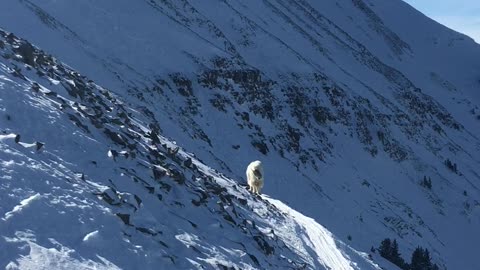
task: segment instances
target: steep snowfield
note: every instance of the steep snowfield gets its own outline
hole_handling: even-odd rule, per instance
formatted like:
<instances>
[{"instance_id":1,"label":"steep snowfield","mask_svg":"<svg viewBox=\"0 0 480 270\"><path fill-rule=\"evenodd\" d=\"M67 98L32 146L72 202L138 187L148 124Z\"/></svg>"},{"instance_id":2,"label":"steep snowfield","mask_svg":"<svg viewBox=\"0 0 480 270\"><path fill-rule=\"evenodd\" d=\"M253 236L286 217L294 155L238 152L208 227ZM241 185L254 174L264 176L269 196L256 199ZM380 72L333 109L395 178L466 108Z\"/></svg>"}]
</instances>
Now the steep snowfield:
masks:
<instances>
[{"instance_id":1,"label":"steep snowfield","mask_svg":"<svg viewBox=\"0 0 480 270\"><path fill-rule=\"evenodd\" d=\"M1 248L0 267L7 269L257 269L381 269L366 254L354 250L312 219L306 217L278 200L253 196L242 186L205 165L170 141L156 133L156 122L150 122L139 112L131 109L119 98L25 42L5 32L1 32L0 88L0 180L0 244Z\"/></svg>"},{"instance_id":2,"label":"steep snowfield","mask_svg":"<svg viewBox=\"0 0 480 270\"><path fill-rule=\"evenodd\" d=\"M357 250L366 251L386 237L396 238L404 258L408 260L414 248L421 246L429 249L434 262L449 269L477 269L476 250L480 237L478 230L480 223L480 82L480 47L469 38L437 24L401 1L359 0L316 1L310 0L218 1L158 0L56 1L4 0L0 12L0 26L32 42L112 92L141 123L159 123L154 128L166 137L170 138L236 183L244 183L244 169L251 160L261 159L266 169L266 193L319 222L340 240ZM53 76L51 90L70 96L62 86L71 84ZM5 209L5 214L19 205L20 213L30 208L21 206L19 202L41 192L32 191ZM74 134L79 142L77 153L82 153L83 143L94 143L78 131ZM26 137L24 142L32 149L36 140L43 142L44 138ZM432 189L420 185L424 175L432 179ZM457 164L457 173L447 168L446 159ZM88 164L83 173L90 176L97 167ZM95 138L102 149L102 159L110 149ZM317 250L313 240L308 250ZM69 163L77 164L76 157ZM93 228L84 234L98 230Z\"/></svg>"}]
</instances>

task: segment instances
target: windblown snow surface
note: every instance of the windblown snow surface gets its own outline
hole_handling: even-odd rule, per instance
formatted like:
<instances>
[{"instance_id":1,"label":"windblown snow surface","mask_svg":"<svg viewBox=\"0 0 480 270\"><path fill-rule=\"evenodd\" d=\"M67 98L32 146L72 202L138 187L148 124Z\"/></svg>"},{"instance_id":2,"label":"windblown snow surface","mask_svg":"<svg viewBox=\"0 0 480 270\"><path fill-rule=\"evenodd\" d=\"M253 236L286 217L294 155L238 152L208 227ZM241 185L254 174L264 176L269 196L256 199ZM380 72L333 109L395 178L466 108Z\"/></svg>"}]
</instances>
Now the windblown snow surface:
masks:
<instances>
[{"instance_id":1,"label":"windblown snow surface","mask_svg":"<svg viewBox=\"0 0 480 270\"><path fill-rule=\"evenodd\" d=\"M0 3L0 27L4 29L0 44L0 142L1 148L0 267L15 268L168 269L178 268L291 269L399 269L370 250L386 238L396 238L403 258L408 261L416 246L426 247L441 269L479 270L478 253L480 215L480 47L473 40L436 23L400 0L266 0L224 1L156 0L109 0L103 1L5 0ZM245 189L245 169L250 161L260 159L265 167L265 195L253 197ZM422 183L424 177L431 178L431 188ZM449 160L457 169L445 165Z\"/></svg>"}]
</instances>

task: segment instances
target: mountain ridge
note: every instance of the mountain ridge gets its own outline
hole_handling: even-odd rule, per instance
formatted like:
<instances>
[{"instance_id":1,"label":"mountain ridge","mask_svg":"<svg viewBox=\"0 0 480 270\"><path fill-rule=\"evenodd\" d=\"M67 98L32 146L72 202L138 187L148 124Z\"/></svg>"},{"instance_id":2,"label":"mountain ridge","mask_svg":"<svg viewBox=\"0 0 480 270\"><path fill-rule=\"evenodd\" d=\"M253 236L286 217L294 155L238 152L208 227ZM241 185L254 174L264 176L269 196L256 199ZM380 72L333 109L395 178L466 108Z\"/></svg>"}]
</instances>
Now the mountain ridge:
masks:
<instances>
[{"instance_id":1,"label":"mountain ridge","mask_svg":"<svg viewBox=\"0 0 480 270\"><path fill-rule=\"evenodd\" d=\"M8 269L139 269L155 269L159 267L230 269L286 268L299 269L359 269L349 258L355 255L355 263L371 269L379 269L366 254L356 251L336 238L323 227L277 200L251 195L241 186L200 162L195 157L158 133L158 123L148 123L137 117L139 113L127 107L121 99L27 42L0 30L2 55L0 83L1 90L2 132L0 137L2 184L2 199L0 227L3 253L0 257L1 267ZM310 242L300 237L312 235L325 242ZM43 142L26 143L34 138Z\"/></svg>"},{"instance_id":2,"label":"mountain ridge","mask_svg":"<svg viewBox=\"0 0 480 270\"><path fill-rule=\"evenodd\" d=\"M213 1L202 3L192 1L106 2L59 3L54 1L9 1L0 19L0 25L31 40L126 100L131 107L156 119L162 134L175 140L212 166L234 179L244 180L244 168L250 160L261 159L266 166L266 193L285 202L323 224L346 242L347 234L352 236L352 245L359 250L368 250L386 237L399 238L402 254L409 254L418 245L428 247L434 259L450 268L476 269L472 248L479 239L474 229L478 223L479 179L478 104L478 81L480 48L474 42L427 19L401 1L340 1L321 3L310 1L254 1L239 3L232 1ZM425 175L432 178L432 189L427 189L419 184ZM458 173L453 172L444 164L447 159L458 164ZM23 19L22 23L16 23L15 17Z\"/></svg>"}]
</instances>

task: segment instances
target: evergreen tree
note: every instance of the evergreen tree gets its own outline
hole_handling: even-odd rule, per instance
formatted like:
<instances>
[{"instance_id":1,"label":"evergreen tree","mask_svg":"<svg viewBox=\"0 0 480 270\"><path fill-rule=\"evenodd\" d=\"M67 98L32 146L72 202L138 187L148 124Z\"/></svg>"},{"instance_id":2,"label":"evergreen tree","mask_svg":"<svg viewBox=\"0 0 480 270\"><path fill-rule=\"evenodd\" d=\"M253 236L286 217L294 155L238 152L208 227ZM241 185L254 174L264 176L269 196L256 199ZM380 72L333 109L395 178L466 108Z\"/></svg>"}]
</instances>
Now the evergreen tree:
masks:
<instances>
[{"instance_id":1,"label":"evergreen tree","mask_svg":"<svg viewBox=\"0 0 480 270\"><path fill-rule=\"evenodd\" d=\"M391 258L390 261L394 264L398 266L403 269L407 269L405 267L405 262L400 253L399 254L398 244L396 240L395 238L392 244L391 254Z\"/></svg>"},{"instance_id":2,"label":"evergreen tree","mask_svg":"<svg viewBox=\"0 0 480 270\"><path fill-rule=\"evenodd\" d=\"M400 255L398 249L398 244L396 240L395 238L392 244L391 255L392 258L399 257Z\"/></svg>"},{"instance_id":3,"label":"evergreen tree","mask_svg":"<svg viewBox=\"0 0 480 270\"><path fill-rule=\"evenodd\" d=\"M382 241L380 246L378 250L380 255L384 258L403 269L406 269L406 264L404 260L399 252L398 244L395 238L393 242L388 238L387 238Z\"/></svg>"},{"instance_id":4,"label":"evergreen tree","mask_svg":"<svg viewBox=\"0 0 480 270\"><path fill-rule=\"evenodd\" d=\"M423 249L419 247L417 247L412 254L412 256L410 266L410 270L426 270L426 266L424 265L423 254Z\"/></svg>"},{"instance_id":5,"label":"evergreen tree","mask_svg":"<svg viewBox=\"0 0 480 270\"><path fill-rule=\"evenodd\" d=\"M387 238L382 241L380 246L378 250L380 255L384 258L388 260L390 260L390 256L392 252L391 253L392 247L391 239Z\"/></svg>"},{"instance_id":6,"label":"evergreen tree","mask_svg":"<svg viewBox=\"0 0 480 270\"><path fill-rule=\"evenodd\" d=\"M429 249L424 249L420 247L417 247L413 252L410 266L409 270L438 270L439 268L436 264L432 264L430 254L428 250Z\"/></svg>"}]
</instances>

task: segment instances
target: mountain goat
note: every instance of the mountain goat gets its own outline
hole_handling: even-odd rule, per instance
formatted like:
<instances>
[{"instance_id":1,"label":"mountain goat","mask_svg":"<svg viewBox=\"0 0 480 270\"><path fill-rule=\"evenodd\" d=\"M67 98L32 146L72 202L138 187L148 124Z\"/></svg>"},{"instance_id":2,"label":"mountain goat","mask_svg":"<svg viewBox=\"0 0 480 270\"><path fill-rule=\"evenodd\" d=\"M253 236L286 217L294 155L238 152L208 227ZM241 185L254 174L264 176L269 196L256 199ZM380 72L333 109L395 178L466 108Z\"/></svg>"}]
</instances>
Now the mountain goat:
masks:
<instances>
[{"instance_id":1,"label":"mountain goat","mask_svg":"<svg viewBox=\"0 0 480 270\"><path fill-rule=\"evenodd\" d=\"M260 191L264 184L264 177L262 164L261 162L257 160L250 163L247 168L246 172L247 178L247 182L249 186L249 191L253 192L255 194L260 194Z\"/></svg>"}]
</instances>

